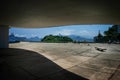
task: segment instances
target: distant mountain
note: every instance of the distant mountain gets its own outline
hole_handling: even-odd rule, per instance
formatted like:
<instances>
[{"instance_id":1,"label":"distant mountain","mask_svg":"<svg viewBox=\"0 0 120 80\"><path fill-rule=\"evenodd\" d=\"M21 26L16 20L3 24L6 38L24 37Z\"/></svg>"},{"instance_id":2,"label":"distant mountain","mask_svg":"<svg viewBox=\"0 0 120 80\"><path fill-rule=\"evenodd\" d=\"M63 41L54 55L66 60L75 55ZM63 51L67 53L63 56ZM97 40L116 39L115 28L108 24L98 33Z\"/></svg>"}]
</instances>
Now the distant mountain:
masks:
<instances>
[{"instance_id":1,"label":"distant mountain","mask_svg":"<svg viewBox=\"0 0 120 80\"><path fill-rule=\"evenodd\" d=\"M17 37L13 34L9 35L9 43L20 42L21 41L25 41L26 39L26 37Z\"/></svg>"},{"instance_id":2,"label":"distant mountain","mask_svg":"<svg viewBox=\"0 0 120 80\"><path fill-rule=\"evenodd\" d=\"M9 36L9 42L13 42L17 41L16 37L12 34L10 35Z\"/></svg>"},{"instance_id":3,"label":"distant mountain","mask_svg":"<svg viewBox=\"0 0 120 80\"><path fill-rule=\"evenodd\" d=\"M74 35L69 35L69 37L75 41L84 41L84 40L88 42L93 42L93 39L85 38L80 36Z\"/></svg>"},{"instance_id":4,"label":"distant mountain","mask_svg":"<svg viewBox=\"0 0 120 80\"><path fill-rule=\"evenodd\" d=\"M36 37L30 37L32 38L28 38L27 41L34 42L40 42L42 40L40 38Z\"/></svg>"},{"instance_id":5,"label":"distant mountain","mask_svg":"<svg viewBox=\"0 0 120 80\"><path fill-rule=\"evenodd\" d=\"M13 43L22 41L31 42L40 42L42 40L40 38L36 37L27 38L25 37L18 37L13 34L9 35L9 43Z\"/></svg>"}]
</instances>

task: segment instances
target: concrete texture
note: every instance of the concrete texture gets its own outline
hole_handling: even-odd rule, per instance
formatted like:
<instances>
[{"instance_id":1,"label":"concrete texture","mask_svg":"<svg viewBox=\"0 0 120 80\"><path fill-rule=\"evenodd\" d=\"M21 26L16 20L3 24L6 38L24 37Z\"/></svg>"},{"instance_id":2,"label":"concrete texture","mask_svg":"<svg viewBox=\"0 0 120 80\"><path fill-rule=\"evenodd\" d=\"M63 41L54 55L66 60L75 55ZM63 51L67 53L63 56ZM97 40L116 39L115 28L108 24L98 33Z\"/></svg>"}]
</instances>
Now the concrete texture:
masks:
<instances>
[{"instance_id":1,"label":"concrete texture","mask_svg":"<svg viewBox=\"0 0 120 80\"><path fill-rule=\"evenodd\" d=\"M81 0L24 0L20 1L16 0L2 0L0 3L0 24L9 25L16 27L23 27L23 28L27 27L27 28L31 27L31 28L49 27L65 25L82 24L120 24L120 7L119 0Z\"/></svg>"},{"instance_id":2,"label":"concrete texture","mask_svg":"<svg viewBox=\"0 0 120 80\"><path fill-rule=\"evenodd\" d=\"M9 30L9 26L1 25L0 26L0 48L8 48L8 41L9 39L8 40L9 36L8 38Z\"/></svg>"},{"instance_id":3,"label":"concrete texture","mask_svg":"<svg viewBox=\"0 0 120 80\"><path fill-rule=\"evenodd\" d=\"M19 43L11 44L9 45L10 49L1 49L0 56L0 80L88 80L86 79L93 80L119 80L120 78L120 45L118 44L93 44L91 43L89 47L87 43L76 44L72 43L36 43L23 42ZM104 52L97 51L94 47L100 47L108 49Z\"/></svg>"}]
</instances>

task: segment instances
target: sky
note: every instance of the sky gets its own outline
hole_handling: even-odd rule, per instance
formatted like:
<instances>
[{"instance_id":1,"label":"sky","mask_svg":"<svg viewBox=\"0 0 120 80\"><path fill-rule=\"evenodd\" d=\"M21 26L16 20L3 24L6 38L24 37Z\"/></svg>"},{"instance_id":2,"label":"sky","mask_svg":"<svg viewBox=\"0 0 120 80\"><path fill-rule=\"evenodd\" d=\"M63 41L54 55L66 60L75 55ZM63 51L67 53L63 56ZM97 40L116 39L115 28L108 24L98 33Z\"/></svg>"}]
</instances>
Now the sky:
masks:
<instances>
[{"instance_id":1,"label":"sky","mask_svg":"<svg viewBox=\"0 0 120 80\"><path fill-rule=\"evenodd\" d=\"M96 25L72 25L60 26L48 28L19 28L11 27L9 30L9 36L12 32L15 36L20 37L28 37L26 38L36 37L43 38L44 36L52 34L53 35L60 35L58 34L62 35L66 35L64 36L71 35L75 35L80 36L82 37L91 39L98 34L99 30L100 31L102 35L104 32L104 31L109 30L107 29L113 25L107 24L102 24L104 25L98 24Z\"/></svg>"}]
</instances>

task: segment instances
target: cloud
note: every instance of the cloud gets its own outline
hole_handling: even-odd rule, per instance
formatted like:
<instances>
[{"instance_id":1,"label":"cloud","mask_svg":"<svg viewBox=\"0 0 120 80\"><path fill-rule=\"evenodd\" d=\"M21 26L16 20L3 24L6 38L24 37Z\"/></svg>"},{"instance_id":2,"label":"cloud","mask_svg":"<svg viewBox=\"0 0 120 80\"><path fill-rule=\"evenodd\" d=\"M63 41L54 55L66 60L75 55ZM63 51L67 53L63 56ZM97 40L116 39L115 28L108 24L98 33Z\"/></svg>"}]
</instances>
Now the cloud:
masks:
<instances>
[{"instance_id":1,"label":"cloud","mask_svg":"<svg viewBox=\"0 0 120 80\"><path fill-rule=\"evenodd\" d=\"M63 29L59 31L57 31L53 34L56 35L60 35L58 34L65 35L76 35L87 38L92 38L97 35L96 34L96 33L92 31L86 30L81 30L77 31L79 30L69 29Z\"/></svg>"},{"instance_id":2,"label":"cloud","mask_svg":"<svg viewBox=\"0 0 120 80\"><path fill-rule=\"evenodd\" d=\"M20 34L15 34L15 36L20 37L26 37L25 33L24 35Z\"/></svg>"},{"instance_id":3,"label":"cloud","mask_svg":"<svg viewBox=\"0 0 120 80\"><path fill-rule=\"evenodd\" d=\"M83 37L90 38L94 37L96 34L97 33L90 31L86 30L82 30L77 33L78 34Z\"/></svg>"},{"instance_id":4,"label":"cloud","mask_svg":"<svg viewBox=\"0 0 120 80\"><path fill-rule=\"evenodd\" d=\"M74 30L64 29L63 30L57 31L53 34L55 35L59 35L57 34L66 35L72 35L74 32Z\"/></svg>"},{"instance_id":5,"label":"cloud","mask_svg":"<svg viewBox=\"0 0 120 80\"><path fill-rule=\"evenodd\" d=\"M35 34L31 34L30 37L37 37L39 35Z\"/></svg>"}]
</instances>

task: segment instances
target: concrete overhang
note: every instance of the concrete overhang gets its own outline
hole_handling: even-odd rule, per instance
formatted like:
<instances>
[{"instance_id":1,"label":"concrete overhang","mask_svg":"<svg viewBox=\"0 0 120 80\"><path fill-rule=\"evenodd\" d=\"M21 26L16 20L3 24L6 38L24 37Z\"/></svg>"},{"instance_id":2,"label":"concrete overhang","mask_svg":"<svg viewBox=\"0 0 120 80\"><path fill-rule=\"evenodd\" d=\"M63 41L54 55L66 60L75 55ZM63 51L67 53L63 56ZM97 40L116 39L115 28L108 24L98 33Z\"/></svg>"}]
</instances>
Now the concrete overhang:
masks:
<instances>
[{"instance_id":1,"label":"concrete overhang","mask_svg":"<svg viewBox=\"0 0 120 80\"><path fill-rule=\"evenodd\" d=\"M43 27L50 27L63 25L84 24L119 24L120 22L120 8L118 0L2 0L0 3L0 24L8 25L18 27L32 27L36 28Z\"/></svg>"}]
</instances>

